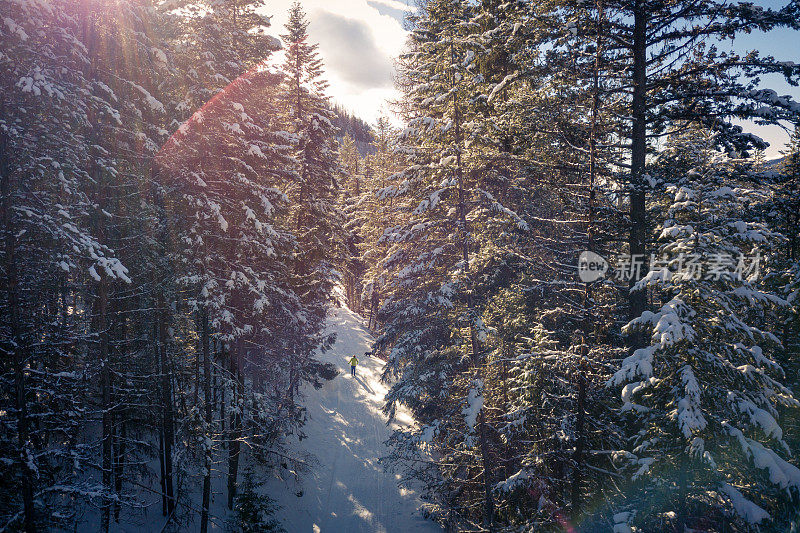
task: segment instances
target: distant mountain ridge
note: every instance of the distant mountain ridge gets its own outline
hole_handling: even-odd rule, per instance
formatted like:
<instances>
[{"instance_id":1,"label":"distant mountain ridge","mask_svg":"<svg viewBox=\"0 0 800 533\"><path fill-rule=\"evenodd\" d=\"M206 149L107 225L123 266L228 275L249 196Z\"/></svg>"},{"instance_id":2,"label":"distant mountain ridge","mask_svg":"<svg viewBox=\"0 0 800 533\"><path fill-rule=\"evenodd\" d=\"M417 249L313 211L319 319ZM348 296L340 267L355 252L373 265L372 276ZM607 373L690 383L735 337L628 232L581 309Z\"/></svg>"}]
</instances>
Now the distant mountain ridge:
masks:
<instances>
[{"instance_id":1,"label":"distant mountain ridge","mask_svg":"<svg viewBox=\"0 0 800 533\"><path fill-rule=\"evenodd\" d=\"M341 132L336 138L341 142L347 133L354 139L357 149L362 157L375 151L371 145L374 138L372 127L365 121L337 104L333 104L332 109L335 115L334 124Z\"/></svg>"},{"instance_id":2,"label":"distant mountain ridge","mask_svg":"<svg viewBox=\"0 0 800 533\"><path fill-rule=\"evenodd\" d=\"M785 164L786 156L785 156L770 160L769 160L764 163L764 167L766 170L781 171Z\"/></svg>"}]
</instances>

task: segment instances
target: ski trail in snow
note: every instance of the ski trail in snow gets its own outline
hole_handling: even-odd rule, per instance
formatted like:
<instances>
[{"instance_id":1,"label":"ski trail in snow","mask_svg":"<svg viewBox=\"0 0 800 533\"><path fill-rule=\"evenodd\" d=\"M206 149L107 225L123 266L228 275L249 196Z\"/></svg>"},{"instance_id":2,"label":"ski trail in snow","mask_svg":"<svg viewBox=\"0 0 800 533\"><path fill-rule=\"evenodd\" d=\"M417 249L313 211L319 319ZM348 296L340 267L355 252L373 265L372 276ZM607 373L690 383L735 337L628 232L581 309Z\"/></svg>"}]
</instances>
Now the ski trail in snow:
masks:
<instances>
[{"instance_id":1,"label":"ski trail in snow","mask_svg":"<svg viewBox=\"0 0 800 533\"><path fill-rule=\"evenodd\" d=\"M387 387L379 381L383 361L362 355L370 349L372 338L362 325L359 317L344 307L332 310L328 320L328 330L337 332L337 341L331 350L319 356L320 360L334 363L341 373L318 390L307 384L304 390L308 417L304 430L307 439L292 442L292 446L315 455L319 463L302 479L302 487L285 486L276 481L269 492L282 508L277 515L288 532L367 532L385 533L442 530L434 523L424 519L418 509L420 502L416 493L397 487L397 476L384 471L378 460L390 452L384 443L391 433L380 410ZM359 360L356 379L351 377L348 361L355 354ZM409 423L412 419L398 409L398 423ZM297 490L303 490L303 497L296 497Z\"/></svg>"}]
</instances>

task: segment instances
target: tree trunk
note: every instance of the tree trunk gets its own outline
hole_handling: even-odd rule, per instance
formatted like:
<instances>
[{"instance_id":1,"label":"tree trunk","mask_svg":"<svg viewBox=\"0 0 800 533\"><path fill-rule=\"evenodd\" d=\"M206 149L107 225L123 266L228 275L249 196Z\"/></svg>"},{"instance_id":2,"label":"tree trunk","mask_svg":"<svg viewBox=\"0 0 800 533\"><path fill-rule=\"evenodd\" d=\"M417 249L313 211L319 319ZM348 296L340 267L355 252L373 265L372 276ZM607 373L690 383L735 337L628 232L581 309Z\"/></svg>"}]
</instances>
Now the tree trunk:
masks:
<instances>
[{"instance_id":1,"label":"tree trunk","mask_svg":"<svg viewBox=\"0 0 800 533\"><path fill-rule=\"evenodd\" d=\"M370 316L368 325L368 329L377 330L378 326L378 317L377 317L380 300L380 296L378 293L377 287L373 283L373 289L371 294L370 303Z\"/></svg>"},{"instance_id":2,"label":"tree trunk","mask_svg":"<svg viewBox=\"0 0 800 533\"><path fill-rule=\"evenodd\" d=\"M194 386L192 402L192 406L196 408L199 406L198 402L199 390L201 385L200 376L200 361L199 359L201 350L197 349L195 353L194 368Z\"/></svg>"},{"instance_id":3,"label":"tree trunk","mask_svg":"<svg viewBox=\"0 0 800 533\"><path fill-rule=\"evenodd\" d=\"M21 459L29 454L29 423L25 377L25 360L23 349L22 329L19 315L20 305L17 289L16 240L12 217L12 203L11 180L7 137L5 132L0 131L0 197L2 197L2 222L5 235L6 275L5 283L7 292L10 331L13 344L12 352L14 368L15 402L17 429L17 443ZM36 532L33 490L33 474L28 461L21 460L22 493L25 532L30 533ZM5 116L5 110L0 106L0 117Z\"/></svg>"},{"instance_id":4,"label":"tree trunk","mask_svg":"<svg viewBox=\"0 0 800 533\"><path fill-rule=\"evenodd\" d=\"M211 437L212 413L211 380L211 368L209 344L209 333L208 316L207 312L204 308L201 312L201 336L203 359L205 418L205 438L210 441ZM200 529L202 533L207 533L209 513L211 485L211 449L206 442L205 454L204 474L203 483L201 525Z\"/></svg>"},{"instance_id":5,"label":"tree trunk","mask_svg":"<svg viewBox=\"0 0 800 533\"><path fill-rule=\"evenodd\" d=\"M166 497L166 513L170 520L175 508L175 502L173 480L172 446L174 442L174 424L172 391L167 349L166 304L162 298L159 303L161 310L159 317L159 351L161 382L162 414L163 454L164 458L163 485Z\"/></svg>"},{"instance_id":6,"label":"tree trunk","mask_svg":"<svg viewBox=\"0 0 800 533\"><path fill-rule=\"evenodd\" d=\"M118 498L121 498L122 483L126 450L126 442L127 434L124 414L121 414L116 425L119 427L119 435L117 441L117 447L114 474L115 492ZM114 510L114 518L115 522L119 523L121 507L119 500L115 503Z\"/></svg>"},{"instance_id":7,"label":"tree trunk","mask_svg":"<svg viewBox=\"0 0 800 533\"><path fill-rule=\"evenodd\" d=\"M581 492L583 479L584 459L583 454L585 446L585 409L587 382L585 366L588 355L588 343L592 336L593 321L592 317L593 305L591 283L585 283L584 288L583 311L583 333L579 350L580 358L577 367L577 377L578 393L576 409L576 443L573 456L574 467L571 488L571 502L573 523L577 523L581 510ZM594 236L595 200L595 187L597 176L597 143L600 96L600 72L602 60L602 31L604 19L604 8L602 0L597 1L598 18L598 31L596 41L595 59L593 71L593 85L591 109L591 124L589 144L589 180L587 238L587 249L592 252L595 250Z\"/></svg>"},{"instance_id":8,"label":"tree trunk","mask_svg":"<svg viewBox=\"0 0 800 533\"><path fill-rule=\"evenodd\" d=\"M220 404L220 416L221 432L224 436L228 428L226 426L226 381L224 373L225 365L227 358L226 352L224 344L220 343L220 347L217 353L219 362L219 366L217 372L219 384ZM222 441L222 445L226 446L227 439L223 438Z\"/></svg>"},{"instance_id":9,"label":"tree trunk","mask_svg":"<svg viewBox=\"0 0 800 533\"><path fill-rule=\"evenodd\" d=\"M585 446L585 416L586 378L584 374L583 361L587 355L587 346L584 340L580 348L581 360L578 365L577 377L578 387L578 395L576 409L576 443L573 455L573 461L574 467L571 488L571 501L573 522L576 523L580 512L580 502L581 490L583 479L584 459L583 454Z\"/></svg>"},{"instance_id":10,"label":"tree trunk","mask_svg":"<svg viewBox=\"0 0 800 533\"><path fill-rule=\"evenodd\" d=\"M675 504L678 509L676 528L676 533L685 533L688 521L688 510L687 505L688 493L688 489L693 466L690 459L685 452L681 452L678 461L679 466L678 473L678 497Z\"/></svg>"},{"instance_id":11,"label":"tree trunk","mask_svg":"<svg viewBox=\"0 0 800 533\"><path fill-rule=\"evenodd\" d=\"M633 51L633 67L632 124L630 185L630 215L629 250L632 257L639 256L642 262L642 270L635 269L630 281L630 288L642 278L646 270L646 215L644 178L647 144L646 133L647 119L646 88L647 80L647 45L646 41L647 19L645 0L635 0L634 11ZM629 310L631 319L638 317L646 310L646 290L630 291L629 298ZM631 336L631 344L634 348L641 347L644 342L644 336L640 333L636 333Z\"/></svg>"},{"instance_id":12,"label":"tree trunk","mask_svg":"<svg viewBox=\"0 0 800 533\"><path fill-rule=\"evenodd\" d=\"M502 412L506 413L510 411L510 405L508 393L508 361L513 360L515 356L511 344L504 334L503 336L501 353L502 357L500 377L502 403ZM511 440L507 439L504 444L503 451L503 473L506 479L513 474L512 464L513 466L513 455L511 445Z\"/></svg>"},{"instance_id":13,"label":"tree trunk","mask_svg":"<svg viewBox=\"0 0 800 533\"><path fill-rule=\"evenodd\" d=\"M160 480L162 511L162 516L167 516L168 513L167 508L166 474L164 448L164 437L163 430L159 429L158 433L159 445L158 451L160 472Z\"/></svg>"},{"instance_id":14,"label":"tree trunk","mask_svg":"<svg viewBox=\"0 0 800 533\"><path fill-rule=\"evenodd\" d=\"M290 351L289 387L288 394L289 392L289 407L294 413L295 402L294 398L295 394L295 383L297 379L296 374L297 374L296 365L297 365L296 361L297 357L296 352L296 347L293 346Z\"/></svg>"},{"instance_id":15,"label":"tree trunk","mask_svg":"<svg viewBox=\"0 0 800 533\"><path fill-rule=\"evenodd\" d=\"M218 405L218 370L212 367L212 410L217 409ZM218 360L218 351L219 351L217 339L214 339L211 349L213 353Z\"/></svg>"},{"instance_id":16,"label":"tree trunk","mask_svg":"<svg viewBox=\"0 0 800 533\"><path fill-rule=\"evenodd\" d=\"M126 420L127 412L123 408L115 409L113 416L113 424L114 450L113 471L114 489L117 499L113 505L114 521L118 523L121 510L121 498L126 448ZM115 327L114 338L119 339L127 339L127 320L114 320ZM122 387L117 387L113 395L113 399L114 405L123 405L123 400L122 395L127 384L123 382Z\"/></svg>"},{"instance_id":17,"label":"tree trunk","mask_svg":"<svg viewBox=\"0 0 800 533\"><path fill-rule=\"evenodd\" d=\"M458 218L462 233L462 256L465 272L469 276L469 244L470 235L467 214L463 170L461 153L462 143L460 107L457 98L457 91L453 90L454 126L454 143L457 149L456 154L456 171L458 199ZM478 418L478 435L483 473L484 505L483 525L491 531L494 527L494 504L492 490L492 482L491 467L489 460L488 440L484 412L481 408ZM467 301L472 357L472 362L479 375L482 364L480 347L475 326L476 311L470 288L468 288ZM451 60L455 63L455 51L451 40L450 46ZM453 89L457 85L452 72L451 82Z\"/></svg>"},{"instance_id":18,"label":"tree trunk","mask_svg":"<svg viewBox=\"0 0 800 533\"><path fill-rule=\"evenodd\" d=\"M102 483L105 494L103 499L102 516L102 530L107 532L109 528L111 503L107 495L112 492L113 460L113 424L111 395L112 379L110 365L107 312L108 296L108 291L106 275L101 273L102 278L98 285L97 309L98 325L97 330L99 334L100 346L99 360L101 365L100 378L102 409Z\"/></svg>"},{"instance_id":19,"label":"tree trunk","mask_svg":"<svg viewBox=\"0 0 800 533\"><path fill-rule=\"evenodd\" d=\"M232 510L235 502L237 487L237 482L239 462L241 430L242 387L241 378L241 347L239 342L237 341L233 348L231 356L231 374L234 384L234 391L232 401L232 409L230 417L229 467L227 484L228 492L228 508Z\"/></svg>"}]
</instances>

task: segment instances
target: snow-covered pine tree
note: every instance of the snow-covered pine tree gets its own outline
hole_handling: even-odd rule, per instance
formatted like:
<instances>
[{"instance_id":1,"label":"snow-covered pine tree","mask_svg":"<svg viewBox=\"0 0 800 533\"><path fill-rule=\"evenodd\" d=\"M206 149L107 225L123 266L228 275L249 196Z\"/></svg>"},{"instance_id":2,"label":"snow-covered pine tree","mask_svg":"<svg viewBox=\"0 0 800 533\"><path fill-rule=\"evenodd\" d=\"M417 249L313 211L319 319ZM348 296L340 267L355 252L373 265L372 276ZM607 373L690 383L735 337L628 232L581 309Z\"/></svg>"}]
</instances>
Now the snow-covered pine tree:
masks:
<instances>
[{"instance_id":1,"label":"snow-covered pine tree","mask_svg":"<svg viewBox=\"0 0 800 533\"><path fill-rule=\"evenodd\" d=\"M342 189L347 188L351 181L353 176L358 175L361 163L360 161L361 157L356 144L353 138L349 133L345 132L339 145L339 153L341 164L341 171L343 172L344 180L342 180Z\"/></svg>"},{"instance_id":2,"label":"snow-covered pine tree","mask_svg":"<svg viewBox=\"0 0 800 533\"><path fill-rule=\"evenodd\" d=\"M531 188L532 206L519 212L521 217L529 218L530 236L519 241L516 248L520 255L528 259L512 278L512 283L493 297L484 317L490 332L488 343L494 359L493 372L502 401L497 401L498 425L506 448L502 458L504 477L497 482L498 508L502 510L504 519L518 527L540 529L561 528L564 520L587 527L605 527L601 524L586 526L584 509L597 510L614 491L609 456L621 444L617 434L619 429L609 408L610 396L603 385L611 372L609 361L620 356L623 349L613 327L617 289L609 282L595 282L589 292L578 278L574 265L576 250L587 249L580 219L586 216L585 191L575 180L536 177L548 186L537 189ZM547 237L557 230L563 237L559 240ZM559 157L570 150L565 146Z\"/></svg>"},{"instance_id":3,"label":"snow-covered pine tree","mask_svg":"<svg viewBox=\"0 0 800 533\"><path fill-rule=\"evenodd\" d=\"M280 49L280 41L268 34L269 18L263 15L264 0L176 0L159 4L159 8L171 17L172 43L175 49L175 61L182 79L175 96L175 110L178 114L175 127L187 119L229 84L257 65L265 61L273 51Z\"/></svg>"},{"instance_id":4,"label":"snow-covered pine tree","mask_svg":"<svg viewBox=\"0 0 800 533\"><path fill-rule=\"evenodd\" d=\"M158 368L151 363L156 351L147 350L142 342L153 330L152 314L141 310L162 307L151 297L153 286L149 271L157 254L148 238L153 220L148 181L156 152L167 136L164 91L171 79L161 34L147 29L161 27L160 17L148 3L118 2L84 2L78 11L82 38L89 60L84 67L87 121L82 130L87 152L86 174L82 186L93 205L82 216L104 246L126 251L118 256L123 263L136 264L136 271L120 267L115 271L112 265L91 273L87 286L92 313L90 328L96 339L88 354L87 376L96 399L90 415L100 428L101 439L95 450L105 493L101 508L101 528L108 531L112 512L119 522L121 508L131 502L130 489L124 481L138 478L142 471L134 472L137 461L128 461L126 457L145 457L149 451L139 440L127 438L126 432L139 431L151 421L126 406L146 403L158 390L161 401L148 407L162 419L161 430L167 435L172 435L171 398L165 391L170 381L164 377L164 366ZM144 380L140 376L157 370L161 380ZM162 84L155 81L152 72L160 72L164 77ZM174 439L170 438L163 449L169 450Z\"/></svg>"},{"instance_id":5,"label":"snow-covered pine tree","mask_svg":"<svg viewBox=\"0 0 800 533\"><path fill-rule=\"evenodd\" d=\"M316 380L320 372L327 373L313 358L315 350L328 348L335 338L322 332L334 284L338 277L337 271L345 257L344 217L338 206L338 150L332 112L325 94L327 83L323 76L323 65L318 53L318 45L309 42L307 19L301 5L296 2L290 8L283 39L286 54L283 65L284 77L281 92L282 105L287 129L294 135L293 154L297 162L296 182L292 183L287 191L296 244L293 260L292 287L301 300L301 317L295 324L291 343L286 347L289 354L289 393L292 403L303 381Z\"/></svg>"},{"instance_id":6,"label":"snow-covered pine tree","mask_svg":"<svg viewBox=\"0 0 800 533\"><path fill-rule=\"evenodd\" d=\"M264 371L289 340L283 333L285 326L302 327L298 315L300 303L288 284L290 259L294 243L288 224L287 198L280 188L285 186L286 169L293 167L283 135L274 122L278 78L266 70L237 80L180 128L159 156L160 184L170 205L168 227L174 236L174 262L179 282L190 290L189 308L199 315L205 381L211 378L206 372L207 338L212 330L227 354L220 375L228 391L231 418L226 443L230 453L228 473L228 503L232 508L236 492L237 470L242 441L250 442L253 418L246 406L258 407L257 417L263 417L262 406L253 403L252 386L243 376L247 366L253 371L253 379L263 387ZM203 436L212 433L207 410L201 425ZM211 450L205 449L202 454L208 462ZM206 462L206 475L210 475L210 465ZM276 400L273 410L280 411ZM210 392L204 383L204 395ZM206 448L211 440L204 438ZM276 385L281 375L275 374Z\"/></svg>"},{"instance_id":7,"label":"snow-covered pine tree","mask_svg":"<svg viewBox=\"0 0 800 533\"><path fill-rule=\"evenodd\" d=\"M613 126L614 136L605 138L600 145L612 149L600 160L611 164L611 168L630 168L626 176L612 177L627 188L627 201L618 206L628 211L628 221L619 218L619 227L628 233L627 247L611 247L615 253L645 254L647 215L645 199L649 191L644 169L646 152L651 149L650 140L666 134L669 128L686 120L715 129L714 141L729 151L763 147L760 141L724 119L708 123L708 117L763 117L769 122L778 117L791 118L799 109L790 97L779 97L775 92L757 87L759 73L770 72L797 77L795 65L758 57L755 52L745 57L720 51L713 43L722 35L734 35L756 26L765 29L781 26L796 27L796 6L789 5L777 12L755 6L720 6L710 2L685 8L645 2L571 2L548 13L552 22L567 17L555 40L549 63L559 51L558 42L569 43L568 62L554 62L562 66L579 66L569 75L569 67L562 70L575 81L553 85L560 92L570 86L575 93L600 81L599 100L600 123ZM632 319L647 307L646 291L630 291L628 308ZM630 329L629 343L637 345L647 340ZM599 61L594 69L589 67L593 55ZM744 78L738 70L742 64L747 65ZM701 18L704 24L690 24Z\"/></svg>"},{"instance_id":8,"label":"snow-covered pine tree","mask_svg":"<svg viewBox=\"0 0 800 533\"><path fill-rule=\"evenodd\" d=\"M339 200L342 212L346 220L346 257L343 263L342 282L348 307L356 313L361 313L360 296L365 267L359 252L358 245L363 239L360 233L360 227L364 222L358 214L361 209L362 191L366 188L363 161L353 137L346 131L340 142L339 152L341 164L340 191L340 196Z\"/></svg>"},{"instance_id":9,"label":"snow-covered pine tree","mask_svg":"<svg viewBox=\"0 0 800 533\"><path fill-rule=\"evenodd\" d=\"M187 173L175 183L188 180L188 191L197 198L206 198L210 213L197 204L205 226L214 218L214 208L234 231L249 235L238 243L220 226L196 227L194 238L211 245L220 237L229 271L221 272L221 262L209 269L203 263L213 258L215 247L198 250L190 250L188 242L177 242L174 254L195 256L194 264L177 264L177 277L190 283L189 308L193 310L198 343L189 353L194 355L194 405L202 388L203 408L185 413L193 432L199 432L202 446L195 450L204 464L201 530L208 528L208 507L211 496L212 459L228 443L228 504L234 503L241 439L250 443L253 455L264 458L262 451L278 445L276 438L296 427L297 415L267 391L288 389L288 376L280 372L267 372L267 368L279 368L280 355L290 343L283 331L274 321L300 325L299 302L286 281L288 274L283 270L294 246L293 228L289 228L284 193L296 179L296 165L287 152L294 139L280 121L275 99L277 78L261 66L265 60L281 44L265 32L270 20L259 12L264 2L258 1L169 3L161 6L172 15L175 31L176 64L183 73L183 85L176 91L175 106L179 119L195 121L190 149L195 155L181 154L178 167ZM179 223L188 212L179 209L173 227L190 228ZM234 168L239 178L229 190L225 184ZM212 302L222 293L228 293L220 307ZM216 285L204 292L206 281ZM167 194L181 191L170 187ZM167 162L166 173L174 171ZM203 369L200 378L200 355Z\"/></svg>"},{"instance_id":10,"label":"snow-covered pine tree","mask_svg":"<svg viewBox=\"0 0 800 533\"><path fill-rule=\"evenodd\" d=\"M484 399L491 422L501 435L498 475L495 490L499 521L521 528L559 528L565 519L580 524L580 508L601 506L605 489L610 488L608 452L617 445L606 405L608 394L602 385L610 372L606 360L618 350L614 345L618 340L604 323L614 319L608 304L615 304L614 288L605 283L590 290L578 279L574 262L581 250L603 251L609 215L607 198L602 193L608 184L608 123L595 111L595 90L575 81L579 67L594 68L595 56L589 53L578 60L570 42L544 53L535 46L551 36L553 20L539 19L521 5L485 2L472 18L482 49L476 60L479 76L477 96L470 101L472 117L484 132L484 153L499 201L527 223L528 231L515 233L487 226L484 239L494 247L492 259L496 273L475 289L489 300L483 319L488 328L487 353L491 362L485 387L493 392Z\"/></svg>"},{"instance_id":11,"label":"snow-covered pine tree","mask_svg":"<svg viewBox=\"0 0 800 533\"><path fill-rule=\"evenodd\" d=\"M777 209L781 218L779 222L782 231L787 238L786 250L785 255L789 261L800 261L800 125L798 125L792 134L787 145L786 149L783 153L784 157L779 173L779 178L775 195Z\"/></svg>"},{"instance_id":12,"label":"snow-covered pine tree","mask_svg":"<svg viewBox=\"0 0 800 533\"><path fill-rule=\"evenodd\" d=\"M774 308L787 305L785 300L759 288L758 260L776 240L771 231L762 223L741 220L746 189L736 187L737 162L712 151L715 140L711 132L690 128L672 135L666 150L652 169L663 211L663 223L657 228L658 246L653 267L640 283L651 291L658 311L646 311L629 323L627 329L642 328L651 342L625 359L608 385L622 388L622 411L628 415L632 429L631 449L620 454L619 461L633 466L632 483L625 495L637 510L632 523L644 529L709 529L754 527L771 519L781 525L800 494L800 470L787 460L791 455L777 419L780 408L798 408L798 402L781 382L785 373L773 355L780 342L768 329L774 322Z\"/></svg>"},{"instance_id":13,"label":"snow-covered pine tree","mask_svg":"<svg viewBox=\"0 0 800 533\"><path fill-rule=\"evenodd\" d=\"M285 531L277 520L272 517L276 510L276 505L270 498L259 493L260 484L256 482L255 474L249 467L243 474L243 479L240 492L237 496L235 509L236 525L242 533L259 533L266 532L281 533Z\"/></svg>"},{"instance_id":14,"label":"snow-covered pine tree","mask_svg":"<svg viewBox=\"0 0 800 533\"><path fill-rule=\"evenodd\" d=\"M13 456L4 475L15 487L3 493L4 527L40 530L46 517L64 526L76 516L76 502L92 501L101 505L111 498L110 485L98 486L96 473L86 467L96 464L92 448L84 443L82 431L92 408L85 393L87 352L94 349L90 288L101 274L112 280L128 280L127 270L98 233L91 219L101 214L87 179L97 160L85 136L98 107L102 107L109 90L86 68L93 60L86 45L83 12L70 3L3 3L3 17L9 31L2 32L4 73L0 134L0 189L2 197L2 341L4 360L3 412L10 415L4 431L3 448ZM113 120L116 109L105 108ZM94 90L106 92L99 98Z\"/></svg>"},{"instance_id":15,"label":"snow-covered pine tree","mask_svg":"<svg viewBox=\"0 0 800 533\"><path fill-rule=\"evenodd\" d=\"M778 276L777 290L790 304L784 317L780 337L783 344L783 349L778 360L785 368L788 386L793 390L795 397L800 396L800 126L797 126L784 153L784 160L774 186L774 194L766 205L770 215L774 214L773 224L784 236L786 240L777 261L782 275ZM787 412L788 418L784 427L791 449L797 449L800 444L800 417Z\"/></svg>"},{"instance_id":16,"label":"snow-covered pine tree","mask_svg":"<svg viewBox=\"0 0 800 533\"><path fill-rule=\"evenodd\" d=\"M380 239L389 246L385 259L377 265L387 278L379 317L385 328L375 347L388 353L385 377L396 379L387 398L386 411L392 415L396 402L409 406L421 424L415 430L398 432L392 439L399 459L411 461L411 472L424 480L433 502L429 510L438 520L456 528L494 527L496 516L494 488L498 455L497 433L486 418L495 406L495 384L488 381L491 363L486 345L489 333L483 322L483 312L497 284L502 283L505 256L513 234L526 230L528 225L502 202L509 198L504 166L499 157L491 116L475 104L486 95L478 59L484 51L477 21L481 8L468 2L446 0L428 2L414 20L408 51L401 58L400 85L405 94L401 108L408 125L400 148L411 164L380 195L404 210ZM428 462L429 452L436 460Z\"/></svg>"},{"instance_id":17,"label":"snow-covered pine tree","mask_svg":"<svg viewBox=\"0 0 800 533\"><path fill-rule=\"evenodd\" d=\"M162 173L183 172L167 193L204 198L213 212L200 215L200 226L191 212L201 204L174 205L171 209L176 217L169 226L189 229L198 243L180 242L174 253L191 255L188 277L185 264L177 266L179 278L191 288L190 309L197 311L199 340L194 361L203 353L204 413L187 412L189 427L200 433L198 454L203 460L203 511L200 522L201 531L207 529L213 459L222 444L228 447L228 504L235 502L240 454L246 450L251 458L266 466L277 457L296 466L293 457L281 450L281 437L297 430L301 415L281 391L290 389L290 372L280 372L286 365L284 354L295 342L294 332L317 328L316 324L308 326L290 281L292 259L296 246L294 216L286 207L286 195L297 182L297 164L290 154L296 137L282 130L285 126L278 106L276 84L279 78L263 68L256 68L238 78L193 116L173 139L179 142L162 150ZM217 65L230 75L232 65L250 66L264 58L251 54L269 52L272 42L266 47L246 47L234 60L229 55L236 50L221 45L214 52L198 49L202 56L229 54L220 64L205 61L199 75L189 64L190 86L198 104L228 77L215 71ZM215 24L237 24L229 10L203 22L211 26L208 41L199 44L214 48ZM314 381L330 377L330 370L324 365L307 364L308 374L302 379ZM219 346L217 365L208 360L213 357L210 341ZM217 223L251 235L234 237ZM184 111L195 99L187 97L176 107ZM217 390L211 391L212 367L216 369ZM214 420L211 404L219 404L220 419ZM233 188L228 174L233 169L239 169ZM227 269L238 270L238 278L226 278ZM207 291L203 280L209 281L215 289ZM180 139L191 129L192 139ZM230 328L226 321L244 326ZM260 32L254 32L253 39L262 39ZM214 217L217 208L224 221ZM222 441L214 440L222 431ZM191 224L184 224L187 213Z\"/></svg>"},{"instance_id":18,"label":"snow-covered pine tree","mask_svg":"<svg viewBox=\"0 0 800 533\"><path fill-rule=\"evenodd\" d=\"M398 132L393 128L386 116L380 116L376 122L368 156L364 157L363 170L357 191L353 190L354 200L347 210L348 229L358 235L356 253L362 269L357 288L359 292L355 295L370 328L378 328L377 314L380 301L380 288L385 281L383 273L378 265L386 253L386 243L379 240L385 228L394 226L396 219L393 214L397 211L392 197L382 198L378 194L394 181L394 175L402 169L402 156L394 151Z\"/></svg>"},{"instance_id":19,"label":"snow-covered pine tree","mask_svg":"<svg viewBox=\"0 0 800 533\"><path fill-rule=\"evenodd\" d=\"M734 118L754 118L769 124L781 120L796 120L800 104L760 85L762 74L778 74L795 81L800 75L800 66L790 62L781 62L753 51L743 55L722 50L716 42L755 30L766 31L779 27L800 28L800 12L796 2L790 2L778 10L750 3L730 4L716 0L668 4L646 0L604 0L600 2L571 2L553 4L551 14L557 22L562 7L573 14L556 35L572 34L592 45L598 33L605 36L603 76L604 93L610 96L603 105L616 117L625 117L623 127L615 132L624 140L619 161L629 168L626 179L629 217L627 253L647 256L646 240L648 224L646 209L647 180L645 173L646 154L652 147L653 140L663 135L678 122L690 121L716 131L715 142L729 151L745 151L751 148L765 148L764 142L730 121ZM638 317L647 307L646 292L631 290L629 298L629 318ZM634 334L630 341L634 346L645 340ZM600 23L595 15L599 10L606 13ZM584 70L588 81L592 71Z\"/></svg>"}]
</instances>

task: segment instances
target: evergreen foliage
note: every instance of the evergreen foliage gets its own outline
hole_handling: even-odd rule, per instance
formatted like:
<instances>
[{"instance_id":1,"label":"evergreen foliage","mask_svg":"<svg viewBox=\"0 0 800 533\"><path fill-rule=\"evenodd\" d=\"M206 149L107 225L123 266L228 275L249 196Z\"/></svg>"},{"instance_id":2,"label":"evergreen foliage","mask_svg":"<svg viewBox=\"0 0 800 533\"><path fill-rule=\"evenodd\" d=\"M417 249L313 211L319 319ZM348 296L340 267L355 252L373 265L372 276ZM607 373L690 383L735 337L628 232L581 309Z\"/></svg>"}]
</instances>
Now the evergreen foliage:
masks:
<instances>
[{"instance_id":1,"label":"evergreen foliage","mask_svg":"<svg viewBox=\"0 0 800 533\"><path fill-rule=\"evenodd\" d=\"M237 525L240 531L244 533L270 532L279 533L285 531L272 516L276 510L274 502L267 496L262 495L258 492L260 485L256 483L254 474L250 468L243 473L240 491L238 495L235 509Z\"/></svg>"},{"instance_id":2,"label":"evergreen foliage","mask_svg":"<svg viewBox=\"0 0 800 533\"><path fill-rule=\"evenodd\" d=\"M158 514L164 530L234 528L244 531L283 531L264 481L282 470L300 478L312 463L287 439L304 440L304 383L320 388L337 370L316 357L336 340L324 325L341 295L375 335L374 356L384 359L385 413L393 423L400 405L409 409L414 421L397 425L382 463L423 492L426 515L451 531L785 531L798 528L800 416L800 130L796 127L780 165L764 160L765 144L741 123L800 124L800 103L767 87L777 75L796 86L800 65L753 52L738 55L719 42L755 31L800 30L799 3L769 8L746 2L630 0L424 0L407 20L409 42L397 62L397 128L388 116L369 124L329 100L323 62L301 3L293 4L280 40L271 36L264 0L47 0L0 2L0 477L0 530L122 529L145 513ZM581 251L610 260L606 276L590 281L577 274ZM217 486L224 486L221 505L213 505ZM640 270L622 263L639 255ZM269 59L282 48L281 65ZM226 503L228 517L214 515Z\"/></svg>"}]
</instances>

